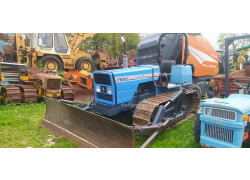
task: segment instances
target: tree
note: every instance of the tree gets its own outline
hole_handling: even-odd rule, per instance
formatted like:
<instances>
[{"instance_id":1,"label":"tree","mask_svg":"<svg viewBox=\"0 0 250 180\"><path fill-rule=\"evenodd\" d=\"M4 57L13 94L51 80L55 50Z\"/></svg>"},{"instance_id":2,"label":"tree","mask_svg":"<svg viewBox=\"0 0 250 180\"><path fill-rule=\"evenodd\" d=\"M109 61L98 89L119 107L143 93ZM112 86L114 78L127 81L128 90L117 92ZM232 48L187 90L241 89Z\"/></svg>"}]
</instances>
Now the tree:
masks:
<instances>
[{"instance_id":1,"label":"tree","mask_svg":"<svg viewBox=\"0 0 250 180\"><path fill-rule=\"evenodd\" d=\"M232 55L236 55L238 54L237 49L245 46L250 45L250 39L240 39L242 40L237 40L233 41L233 42L229 48L229 54ZM217 42L220 49L221 50L224 52L225 50L225 38L233 37L238 36L245 35L248 33L221 33L218 38Z\"/></svg>"},{"instance_id":2,"label":"tree","mask_svg":"<svg viewBox=\"0 0 250 180\"><path fill-rule=\"evenodd\" d=\"M137 50L137 47L140 41L140 37L139 33L99 33L95 35L95 36L87 38L84 42L80 49L86 51L95 51L102 48L102 43L105 47L107 51L108 50L109 51L111 56L116 57L114 58L118 57L120 52L123 52L123 43L121 40L121 36L124 36L126 40L126 50L129 51L133 50Z\"/></svg>"},{"instance_id":3,"label":"tree","mask_svg":"<svg viewBox=\"0 0 250 180\"><path fill-rule=\"evenodd\" d=\"M0 40L4 41L8 41L9 39L13 38L14 34L12 33L0 33Z\"/></svg>"},{"instance_id":4,"label":"tree","mask_svg":"<svg viewBox=\"0 0 250 180\"><path fill-rule=\"evenodd\" d=\"M110 52L110 56L117 57L119 56L119 46L118 35L114 33L112 35L111 47Z\"/></svg>"}]
</instances>

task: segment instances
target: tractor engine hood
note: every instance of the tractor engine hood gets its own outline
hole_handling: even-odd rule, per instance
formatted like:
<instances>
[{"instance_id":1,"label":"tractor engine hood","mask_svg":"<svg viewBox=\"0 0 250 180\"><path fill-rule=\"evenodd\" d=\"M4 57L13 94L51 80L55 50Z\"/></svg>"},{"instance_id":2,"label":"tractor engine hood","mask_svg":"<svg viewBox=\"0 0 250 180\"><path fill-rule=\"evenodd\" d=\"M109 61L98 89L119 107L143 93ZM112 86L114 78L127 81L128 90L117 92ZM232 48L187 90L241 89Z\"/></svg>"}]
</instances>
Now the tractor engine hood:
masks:
<instances>
[{"instance_id":1,"label":"tractor engine hood","mask_svg":"<svg viewBox=\"0 0 250 180\"><path fill-rule=\"evenodd\" d=\"M129 68L118 69L112 70L108 70L108 72L110 72L114 75L116 84L117 83L127 81L133 81L147 79L153 80L158 80L160 71L159 66L149 65L142 65L144 66L140 66Z\"/></svg>"},{"instance_id":2,"label":"tractor engine hood","mask_svg":"<svg viewBox=\"0 0 250 180\"><path fill-rule=\"evenodd\" d=\"M115 105L124 103L131 102L137 90L139 85L143 83L153 82L159 79L160 70L159 66L149 65L140 66L129 68L118 69L102 71L95 71L93 74L94 80L95 94L97 102L100 102L104 104ZM112 93L108 93L108 88L110 92Z\"/></svg>"},{"instance_id":3,"label":"tractor engine hood","mask_svg":"<svg viewBox=\"0 0 250 180\"><path fill-rule=\"evenodd\" d=\"M237 111L242 113L243 114L247 114L248 116L250 105L250 95L244 94L232 94L227 98L223 99L217 98L209 99L202 103L201 106L202 107L215 107L220 108Z\"/></svg>"}]
</instances>

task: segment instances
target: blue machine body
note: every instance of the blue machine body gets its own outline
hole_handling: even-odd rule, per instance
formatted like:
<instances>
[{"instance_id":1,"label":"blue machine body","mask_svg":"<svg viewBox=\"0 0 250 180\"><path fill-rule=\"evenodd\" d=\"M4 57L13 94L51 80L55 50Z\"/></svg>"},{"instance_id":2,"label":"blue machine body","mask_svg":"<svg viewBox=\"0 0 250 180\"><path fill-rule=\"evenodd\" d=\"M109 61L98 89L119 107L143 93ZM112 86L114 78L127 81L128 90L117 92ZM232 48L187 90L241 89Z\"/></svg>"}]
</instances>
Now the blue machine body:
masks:
<instances>
[{"instance_id":1,"label":"blue machine body","mask_svg":"<svg viewBox=\"0 0 250 180\"><path fill-rule=\"evenodd\" d=\"M201 133L200 142L207 146L219 148L239 148L242 146L244 135L245 127L247 126L247 122L243 120L243 115L250 115L250 95L244 94L234 94L224 99L215 98L207 100L201 104L200 108L201 116L200 114L201 126Z\"/></svg>"},{"instance_id":2,"label":"blue machine body","mask_svg":"<svg viewBox=\"0 0 250 180\"><path fill-rule=\"evenodd\" d=\"M9 45L7 46L12 46L12 44L7 42L1 41L0 42L0 51L2 52L3 51L3 47Z\"/></svg>"},{"instance_id":3,"label":"blue machine body","mask_svg":"<svg viewBox=\"0 0 250 180\"><path fill-rule=\"evenodd\" d=\"M159 66L145 65L146 66L118 69L102 71L97 71L93 73L94 77L94 84L95 90L96 100L103 103L113 105L119 104L132 101L132 99L140 83L143 83L158 80L160 71L159 70ZM98 98L98 93L96 90L96 86L98 86L102 87L106 87L106 90L109 86L112 90L112 101L108 100L106 100L103 98ZM111 80L111 84L106 84L102 82L98 82L96 74L100 74L104 76L104 75L110 78ZM101 94L104 94L109 95L107 91L102 91Z\"/></svg>"},{"instance_id":4,"label":"blue machine body","mask_svg":"<svg viewBox=\"0 0 250 180\"><path fill-rule=\"evenodd\" d=\"M118 69L102 71L95 71L93 74L94 80L95 96L97 104L93 107L94 111L95 111L108 116L113 116L118 114L119 112L129 110L136 107L137 104L142 100L146 98L172 90L180 88L182 83L186 81L186 85L192 83L192 71L191 66L175 65L172 66L171 79L169 86L161 86L154 83L159 80L160 71L159 66L153 65L144 65L140 66L128 68ZM137 91L140 84L149 83L152 82L153 86L153 93L146 93L136 96Z\"/></svg>"},{"instance_id":5,"label":"blue machine body","mask_svg":"<svg viewBox=\"0 0 250 180\"><path fill-rule=\"evenodd\" d=\"M176 66L172 66L170 82L178 84L184 83L182 82L192 83L192 70L191 66L181 65L174 65Z\"/></svg>"}]
</instances>

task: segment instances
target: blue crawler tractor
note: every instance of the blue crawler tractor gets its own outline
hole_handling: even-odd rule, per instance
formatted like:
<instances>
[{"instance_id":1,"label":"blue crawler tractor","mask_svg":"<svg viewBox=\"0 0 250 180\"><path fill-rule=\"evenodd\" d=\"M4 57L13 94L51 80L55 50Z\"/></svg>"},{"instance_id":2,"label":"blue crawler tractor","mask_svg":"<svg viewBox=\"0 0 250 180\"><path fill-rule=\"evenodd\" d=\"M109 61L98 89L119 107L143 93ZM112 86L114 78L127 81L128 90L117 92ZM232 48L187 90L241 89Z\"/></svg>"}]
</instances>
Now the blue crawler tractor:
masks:
<instances>
[{"instance_id":1,"label":"blue crawler tractor","mask_svg":"<svg viewBox=\"0 0 250 180\"><path fill-rule=\"evenodd\" d=\"M69 102L44 97L47 106L46 115L40 125L54 132L59 135L63 135L76 142L83 147L135 147L135 135L150 135L149 139L141 147L146 147L162 130L182 120L191 118L197 112L201 96L201 89L197 85L193 83L193 66L187 64L189 52L188 47L188 35L179 33L181 34L175 34L169 38L169 34L163 34L153 37L153 41L148 39L144 40L143 49L149 53L141 57L137 57L137 67L100 71L93 72L95 95L91 102L85 107L78 108L68 105ZM172 54L171 59L164 59L164 54ZM163 49L163 43L168 44L168 49ZM173 42L178 42L174 47ZM163 57L163 61L158 60ZM173 46L170 49L171 42Z\"/></svg>"}]
</instances>

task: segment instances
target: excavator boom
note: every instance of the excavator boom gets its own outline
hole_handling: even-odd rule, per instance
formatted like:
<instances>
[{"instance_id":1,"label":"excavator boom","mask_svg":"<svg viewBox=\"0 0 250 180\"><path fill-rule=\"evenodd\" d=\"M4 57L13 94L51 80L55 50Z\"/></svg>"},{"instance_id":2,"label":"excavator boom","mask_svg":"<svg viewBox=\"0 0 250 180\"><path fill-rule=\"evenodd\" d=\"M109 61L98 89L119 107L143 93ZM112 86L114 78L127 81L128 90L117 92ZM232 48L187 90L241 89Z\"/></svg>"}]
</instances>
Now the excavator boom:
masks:
<instances>
[{"instance_id":1,"label":"excavator boom","mask_svg":"<svg viewBox=\"0 0 250 180\"><path fill-rule=\"evenodd\" d=\"M70 47L73 54L76 55L83 40L84 40L88 37L90 37L96 34L97 33L70 33L70 34L68 38L69 41L72 37L72 39L69 44Z\"/></svg>"}]
</instances>

